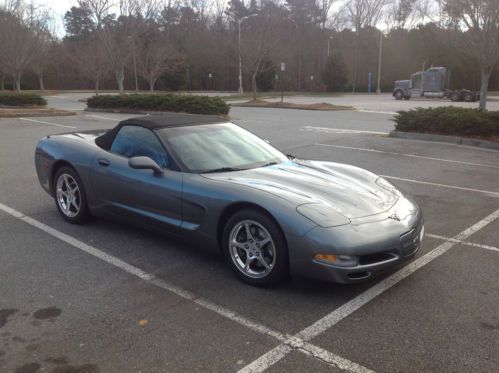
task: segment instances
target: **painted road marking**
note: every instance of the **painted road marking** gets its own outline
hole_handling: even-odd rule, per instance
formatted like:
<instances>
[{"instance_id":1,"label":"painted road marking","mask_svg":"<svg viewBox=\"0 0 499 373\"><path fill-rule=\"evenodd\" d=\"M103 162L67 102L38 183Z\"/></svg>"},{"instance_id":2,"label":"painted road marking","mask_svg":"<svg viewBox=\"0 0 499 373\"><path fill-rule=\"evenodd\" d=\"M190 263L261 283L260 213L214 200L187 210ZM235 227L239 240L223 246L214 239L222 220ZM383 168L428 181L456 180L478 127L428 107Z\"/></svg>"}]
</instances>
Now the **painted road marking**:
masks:
<instances>
[{"instance_id":1,"label":"painted road marking","mask_svg":"<svg viewBox=\"0 0 499 373\"><path fill-rule=\"evenodd\" d=\"M306 342L316 337L329 329L395 285L419 269L445 253L459 243L454 240L462 241L486 226L498 218L499 218L499 210L497 210L452 238L454 239L446 241L434 249L373 286L355 298L344 304L308 327L304 329L291 338L297 338ZM284 344L280 344L240 370L239 373L248 373L263 372L287 355L290 351L282 347Z\"/></svg>"},{"instance_id":2,"label":"painted road marking","mask_svg":"<svg viewBox=\"0 0 499 373\"><path fill-rule=\"evenodd\" d=\"M462 187L450 185L436 183L417 180L409 179L386 175L379 175L387 179L391 179L403 181L420 184L428 185L445 188L467 191L486 194L495 197L499 197L499 192L489 191L477 189Z\"/></svg>"},{"instance_id":3,"label":"painted road marking","mask_svg":"<svg viewBox=\"0 0 499 373\"><path fill-rule=\"evenodd\" d=\"M385 114L388 115L396 115L397 113L398 112L386 111L381 111L365 109L359 109L356 111L367 113Z\"/></svg>"},{"instance_id":4,"label":"painted road marking","mask_svg":"<svg viewBox=\"0 0 499 373\"><path fill-rule=\"evenodd\" d=\"M330 147L351 150L370 152L384 154L409 157L437 161L446 162L459 164L472 166L485 167L499 169L499 166L461 161L446 159L432 157L420 156L418 155L401 153L388 151L383 151L375 149L365 148L361 148L345 146L328 144L317 143L314 145L321 146Z\"/></svg>"},{"instance_id":5,"label":"painted road marking","mask_svg":"<svg viewBox=\"0 0 499 373\"><path fill-rule=\"evenodd\" d=\"M388 132L383 132L371 131L363 130L341 129L337 128L319 127L309 126L305 126L300 129L302 131L327 132L328 133L349 134L371 134L384 135L388 135Z\"/></svg>"},{"instance_id":6,"label":"painted road marking","mask_svg":"<svg viewBox=\"0 0 499 373\"><path fill-rule=\"evenodd\" d=\"M75 129L77 127L71 126L70 126L54 123L43 121L26 118L20 117L19 119L21 120L38 123L44 124L61 127L67 128L71 128Z\"/></svg>"},{"instance_id":7,"label":"painted road marking","mask_svg":"<svg viewBox=\"0 0 499 373\"><path fill-rule=\"evenodd\" d=\"M0 210L32 226L37 228L54 237L82 251L156 286L175 294L180 297L191 301L198 305L232 321L240 324L256 332L272 337L281 343L282 349L291 351L296 350L315 357L327 363L354 373L371 372L369 369L343 358L310 343L305 343L300 339L284 334L256 321L249 319L242 315L236 312L197 295L185 289L158 278L153 274L148 273L139 268L125 262L118 258L108 254L73 237L59 231L8 206L0 203Z\"/></svg>"},{"instance_id":8,"label":"painted road marking","mask_svg":"<svg viewBox=\"0 0 499 373\"><path fill-rule=\"evenodd\" d=\"M475 243L472 242L459 240L439 235L427 233L425 236L446 241L452 241L463 245L480 248L493 251L499 252L499 248L493 246Z\"/></svg>"},{"instance_id":9,"label":"painted road marking","mask_svg":"<svg viewBox=\"0 0 499 373\"><path fill-rule=\"evenodd\" d=\"M100 116L99 115L95 115L85 114L85 116L97 118L107 120L115 121L119 121L119 119L112 118Z\"/></svg>"}]
</instances>

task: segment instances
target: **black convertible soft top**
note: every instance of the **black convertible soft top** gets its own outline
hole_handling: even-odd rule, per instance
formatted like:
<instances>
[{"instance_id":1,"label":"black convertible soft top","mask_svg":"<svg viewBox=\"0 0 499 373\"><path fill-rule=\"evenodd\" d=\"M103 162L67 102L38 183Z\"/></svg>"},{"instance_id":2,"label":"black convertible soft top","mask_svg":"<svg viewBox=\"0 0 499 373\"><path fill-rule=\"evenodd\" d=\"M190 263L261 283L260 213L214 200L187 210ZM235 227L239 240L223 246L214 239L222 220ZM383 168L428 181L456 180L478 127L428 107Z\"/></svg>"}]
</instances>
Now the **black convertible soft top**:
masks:
<instances>
[{"instance_id":1,"label":"black convertible soft top","mask_svg":"<svg viewBox=\"0 0 499 373\"><path fill-rule=\"evenodd\" d=\"M131 118L120 122L112 129L95 139L95 143L100 147L104 149L109 150L116 135L121 128L126 125L135 125L144 127L152 130L167 127L192 126L225 122L226 119L213 115L202 115L178 113L165 113L163 114L153 115Z\"/></svg>"}]
</instances>

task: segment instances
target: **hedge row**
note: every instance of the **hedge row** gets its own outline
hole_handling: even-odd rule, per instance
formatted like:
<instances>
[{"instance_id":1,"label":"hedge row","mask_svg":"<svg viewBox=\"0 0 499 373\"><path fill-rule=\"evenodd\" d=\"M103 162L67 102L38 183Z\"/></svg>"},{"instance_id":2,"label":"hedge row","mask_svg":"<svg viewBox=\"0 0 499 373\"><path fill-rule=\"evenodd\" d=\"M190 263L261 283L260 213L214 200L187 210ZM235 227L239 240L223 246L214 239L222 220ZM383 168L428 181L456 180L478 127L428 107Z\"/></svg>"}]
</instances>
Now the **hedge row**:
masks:
<instances>
[{"instance_id":1,"label":"hedge row","mask_svg":"<svg viewBox=\"0 0 499 373\"><path fill-rule=\"evenodd\" d=\"M158 111L181 112L196 114L212 114L216 115L223 114L228 114L230 107L221 98L215 97L188 95L160 94L132 94L128 95L102 95L90 97L87 102L88 108L115 109L124 109L137 110Z\"/></svg>"},{"instance_id":2,"label":"hedge row","mask_svg":"<svg viewBox=\"0 0 499 373\"><path fill-rule=\"evenodd\" d=\"M493 138L499 137L499 111L481 112L475 109L447 106L449 107L427 108L419 108L407 111L399 111L394 120L396 123L395 127L396 131L427 133L468 137Z\"/></svg>"},{"instance_id":3,"label":"hedge row","mask_svg":"<svg viewBox=\"0 0 499 373\"><path fill-rule=\"evenodd\" d=\"M41 96L36 94L28 94L6 93L0 93L0 105L13 106L45 106L47 103L45 99Z\"/></svg>"}]
</instances>

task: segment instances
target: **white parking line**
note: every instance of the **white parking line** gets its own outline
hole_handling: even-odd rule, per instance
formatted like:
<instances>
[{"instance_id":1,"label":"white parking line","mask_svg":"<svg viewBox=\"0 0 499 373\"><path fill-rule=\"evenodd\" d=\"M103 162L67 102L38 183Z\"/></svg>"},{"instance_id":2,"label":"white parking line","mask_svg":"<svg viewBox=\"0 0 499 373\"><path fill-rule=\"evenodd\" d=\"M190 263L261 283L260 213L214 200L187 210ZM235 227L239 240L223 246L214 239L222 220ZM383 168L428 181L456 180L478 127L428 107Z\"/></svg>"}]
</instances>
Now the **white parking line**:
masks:
<instances>
[{"instance_id":1,"label":"white parking line","mask_svg":"<svg viewBox=\"0 0 499 373\"><path fill-rule=\"evenodd\" d=\"M100 116L98 115L84 114L85 116L97 118L106 120L117 121L115 122L119 121L119 119L107 117Z\"/></svg>"},{"instance_id":2,"label":"white parking line","mask_svg":"<svg viewBox=\"0 0 499 373\"><path fill-rule=\"evenodd\" d=\"M295 350L311 355L327 363L348 371L355 373L370 372L370 370L321 348L309 343L304 343L301 339L292 337L284 334L256 321L247 318L236 312L193 293L159 278L119 259L87 244L75 238L65 234L4 204L0 203L0 210L28 224L37 228L54 237L103 261L156 286L173 293L180 297L191 301L198 305L232 321L240 324L254 331L268 336L274 338L281 343L281 351L285 350L289 352Z\"/></svg>"},{"instance_id":3,"label":"white parking line","mask_svg":"<svg viewBox=\"0 0 499 373\"><path fill-rule=\"evenodd\" d=\"M499 192L483 190L463 187L456 186L436 183L417 180L402 178L393 176L385 175L379 175L385 178L397 180L404 181L412 183L422 184L445 188L467 191L486 194L495 197L499 197Z\"/></svg>"},{"instance_id":4,"label":"white parking line","mask_svg":"<svg viewBox=\"0 0 499 373\"><path fill-rule=\"evenodd\" d=\"M458 243L448 240L443 243L434 249L373 286L355 298L336 309L313 324L296 334L293 338L297 338L306 342L316 337L329 329L375 298L394 286L422 267L429 263L449 250ZM250 372L262 372L277 362L291 351L282 348L283 344L280 345L271 350L239 371L243 373ZM498 218L499 218L499 209L452 238L456 240L462 241Z\"/></svg>"},{"instance_id":5,"label":"white parking line","mask_svg":"<svg viewBox=\"0 0 499 373\"><path fill-rule=\"evenodd\" d=\"M357 111L361 112L370 113L382 114L391 115L396 115L397 113L398 112L386 111L373 110L365 109L358 109Z\"/></svg>"},{"instance_id":6,"label":"white parking line","mask_svg":"<svg viewBox=\"0 0 499 373\"><path fill-rule=\"evenodd\" d=\"M499 252L499 248L493 246L475 243L472 242L459 240L439 235L427 233L425 236L446 241L450 241L458 243L467 246L480 248L493 251Z\"/></svg>"},{"instance_id":7,"label":"white parking line","mask_svg":"<svg viewBox=\"0 0 499 373\"><path fill-rule=\"evenodd\" d=\"M384 135L388 135L388 132L382 132L363 130L342 129L336 128L322 127L306 126L305 126L300 129L302 131L327 132L329 133L350 134L371 134Z\"/></svg>"},{"instance_id":8,"label":"white parking line","mask_svg":"<svg viewBox=\"0 0 499 373\"><path fill-rule=\"evenodd\" d=\"M75 129L77 127L72 126L62 125L60 124L43 121L26 118L20 117L22 118L18 118L21 120L38 123L50 125L54 126L67 128L71 128Z\"/></svg>"},{"instance_id":9,"label":"white parking line","mask_svg":"<svg viewBox=\"0 0 499 373\"><path fill-rule=\"evenodd\" d=\"M437 161L453 163L472 166L485 167L499 169L499 166L461 161L446 159L432 157L420 156L418 155L401 153L388 151L383 151L375 149L365 148L361 148L345 146L328 144L317 143L314 145L320 146L337 148L344 149L361 151L392 155L423 159Z\"/></svg>"}]
</instances>

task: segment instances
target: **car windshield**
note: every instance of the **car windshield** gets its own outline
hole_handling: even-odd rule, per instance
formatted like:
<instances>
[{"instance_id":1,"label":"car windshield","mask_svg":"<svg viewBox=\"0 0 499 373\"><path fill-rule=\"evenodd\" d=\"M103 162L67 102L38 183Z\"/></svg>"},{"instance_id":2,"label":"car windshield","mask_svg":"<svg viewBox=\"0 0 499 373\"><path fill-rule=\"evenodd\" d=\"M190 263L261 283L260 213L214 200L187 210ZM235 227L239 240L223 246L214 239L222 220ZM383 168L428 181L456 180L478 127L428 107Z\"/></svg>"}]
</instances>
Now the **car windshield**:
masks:
<instances>
[{"instance_id":1,"label":"car windshield","mask_svg":"<svg viewBox=\"0 0 499 373\"><path fill-rule=\"evenodd\" d=\"M213 124L164 128L156 131L169 146L176 157L190 172L197 173L233 171L280 163L286 161L287 157L267 143L250 132L231 123L224 123L220 124Z\"/></svg>"}]
</instances>

